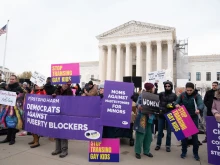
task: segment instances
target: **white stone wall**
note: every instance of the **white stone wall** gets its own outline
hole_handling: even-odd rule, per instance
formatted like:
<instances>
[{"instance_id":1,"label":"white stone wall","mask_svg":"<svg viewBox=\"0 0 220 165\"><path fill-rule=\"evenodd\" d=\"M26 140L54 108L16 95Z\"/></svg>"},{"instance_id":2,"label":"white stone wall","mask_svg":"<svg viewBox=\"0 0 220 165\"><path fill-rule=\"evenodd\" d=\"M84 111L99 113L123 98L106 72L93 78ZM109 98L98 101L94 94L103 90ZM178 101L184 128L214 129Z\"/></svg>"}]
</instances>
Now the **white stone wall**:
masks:
<instances>
[{"instance_id":1,"label":"white stone wall","mask_svg":"<svg viewBox=\"0 0 220 165\"><path fill-rule=\"evenodd\" d=\"M217 72L220 72L220 55L208 55L204 56L189 56L189 71L191 74L191 81L196 84L197 87L211 87L212 83L212 82L217 81ZM206 72L211 72L211 81L206 81ZM196 78L196 72L201 72L201 81L197 81ZM218 82L220 82L219 80Z\"/></svg>"},{"instance_id":2,"label":"white stone wall","mask_svg":"<svg viewBox=\"0 0 220 165\"><path fill-rule=\"evenodd\" d=\"M189 56L189 71L191 74L191 82L195 83L197 87L203 88L210 87L213 81L217 81L217 72L220 72L220 55L209 55L205 56ZM80 65L81 83L83 82L87 83L90 79L91 75L95 75L94 76L95 79L99 79L99 72L98 61L94 61L96 62L84 62L80 63ZM167 50L166 46L163 46L163 68L166 69L167 63ZM155 68L153 69L156 69L156 48L154 49L153 50L153 59L152 63ZM196 72L201 72L201 81L196 81ZM206 72L211 72L211 81L206 81ZM147 79L144 75L142 78L143 82ZM143 61L143 66L145 66L145 55ZM135 57L135 50L133 50L133 57ZM135 58L133 58L133 65L135 65ZM142 73L145 75L146 71ZM145 53L146 50L142 52Z\"/></svg>"},{"instance_id":3,"label":"white stone wall","mask_svg":"<svg viewBox=\"0 0 220 165\"><path fill-rule=\"evenodd\" d=\"M94 79L99 79L99 68L98 61L95 61L91 62L81 62L80 65L80 73L81 77L80 82L80 86L82 86L86 83L87 83L92 79L90 79L92 75L94 75ZM99 84L99 82L94 81L95 84Z\"/></svg>"}]
</instances>

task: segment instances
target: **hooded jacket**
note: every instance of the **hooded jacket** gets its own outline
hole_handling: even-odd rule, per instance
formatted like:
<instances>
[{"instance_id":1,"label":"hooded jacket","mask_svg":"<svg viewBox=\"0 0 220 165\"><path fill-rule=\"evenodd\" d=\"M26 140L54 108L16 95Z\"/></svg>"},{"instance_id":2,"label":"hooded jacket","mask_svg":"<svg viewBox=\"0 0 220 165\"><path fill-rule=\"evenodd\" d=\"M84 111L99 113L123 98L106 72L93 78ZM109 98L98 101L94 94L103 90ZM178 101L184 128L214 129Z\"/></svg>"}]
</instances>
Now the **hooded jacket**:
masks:
<instances>
[{"instance_id":1,"label":"hooded jacket","mask_svg":"<svg viewBox=\"0 0 220 165\"><path fill-rule=\"evenodd\" d=\"M168 81L164 82L164 87L165 91L160 93L159 96L160 103L159 104L159 108L161 112L162 110L162 114L159 115L160 118L164 118L164 115L163 114L167 113L174 109L175 108L167 108L167 105L170 104L174 103L177 99L177 95L176 94L172 92L173 88L173 86L172 82ZM168 91L165 87L167 84L171 86L171 87Z\"/></svg>"}]
</instances>

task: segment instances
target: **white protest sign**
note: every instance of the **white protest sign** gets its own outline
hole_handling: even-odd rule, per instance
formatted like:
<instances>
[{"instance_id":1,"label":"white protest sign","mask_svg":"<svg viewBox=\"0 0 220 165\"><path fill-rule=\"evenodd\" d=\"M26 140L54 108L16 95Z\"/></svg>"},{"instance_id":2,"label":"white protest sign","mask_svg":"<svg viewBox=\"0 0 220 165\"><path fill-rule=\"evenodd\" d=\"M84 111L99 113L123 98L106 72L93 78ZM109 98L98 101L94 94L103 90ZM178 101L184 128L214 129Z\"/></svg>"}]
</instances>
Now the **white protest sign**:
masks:
<instances>
[{"instance_id":1,"label":"white protest sign","mask_svg":"<svg viewBox=\"0 0 220 165\"><path fill-rule=\"evenodd\" d=\"M16 92L10 92L8 91L0 90L0 104L4 105L15 106L16 102L17 95Z\"/></svg>"},{"instance_id":2,"label":"white protest sign","mask_svg":"<svg viewBox=\"0 0 220 165\"><path fill-rule=\"evenodd\" d=\"M43 86L46 80L46 77L38 72L35 71L32 75L31 79L30 80L31 82L38 85L39 86Z\"/></svg>"},{"instance_id":3,"label":"white protest sign","mask_svg":"<svg viewBox=\"0 0 220 165\"><path fill-rule=\"evenodd\" d=\"M165 70L160 70L162 71L158 71L150 72L148 74L148 81L151 83L155 83L156 81L163 82L167 80L165 76L166 72Z\"/></svg>"}]
</instances>

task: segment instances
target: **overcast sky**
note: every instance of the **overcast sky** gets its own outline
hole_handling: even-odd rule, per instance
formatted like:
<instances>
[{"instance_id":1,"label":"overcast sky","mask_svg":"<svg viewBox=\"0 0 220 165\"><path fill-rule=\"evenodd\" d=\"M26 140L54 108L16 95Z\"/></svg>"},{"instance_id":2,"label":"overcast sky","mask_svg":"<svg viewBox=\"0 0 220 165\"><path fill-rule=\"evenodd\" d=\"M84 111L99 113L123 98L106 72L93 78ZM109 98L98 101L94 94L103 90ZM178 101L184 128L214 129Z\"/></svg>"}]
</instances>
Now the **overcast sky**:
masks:
<instances>
[{"instance_id":1,"label":"overcast sky","mask_svg":"<svg viewBox=\"0 0 220 165\"><path fill-rule=\"evenodd\" d=\"M139 21L174 27L176 28L178 39L184 39L189 38L189 55L197 55L220 54L220 0L0 0L0 28L6 24L8 19L10 20L7 46L6 67L18 74L24 71L38 71L46 76L50 76L50 65L54 63L63 63L87 61L93 61L98 60L98 42L95 36L131 20ZM5 34L0 37L0 65L2 65L4 50Z\"/></svg>"}]
</instances>

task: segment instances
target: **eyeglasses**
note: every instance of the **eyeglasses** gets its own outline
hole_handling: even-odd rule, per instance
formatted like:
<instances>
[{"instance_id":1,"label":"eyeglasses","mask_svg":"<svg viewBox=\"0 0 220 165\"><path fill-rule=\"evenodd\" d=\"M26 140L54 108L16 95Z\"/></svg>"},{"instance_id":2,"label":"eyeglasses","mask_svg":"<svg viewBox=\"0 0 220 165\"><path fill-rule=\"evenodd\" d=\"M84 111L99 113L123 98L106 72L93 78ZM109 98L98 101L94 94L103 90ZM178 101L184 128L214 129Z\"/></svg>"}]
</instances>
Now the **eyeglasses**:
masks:
<instances>
[{"instance_id":1,"label":"eyeglasses","mask_svg":"<svg viewBox=\"0 0 220 165\"><path fill-rule=\"evenodd\" d=\"M165 88L170 88L172 86L165 86Z\"/></svg>"}]
</instances>

